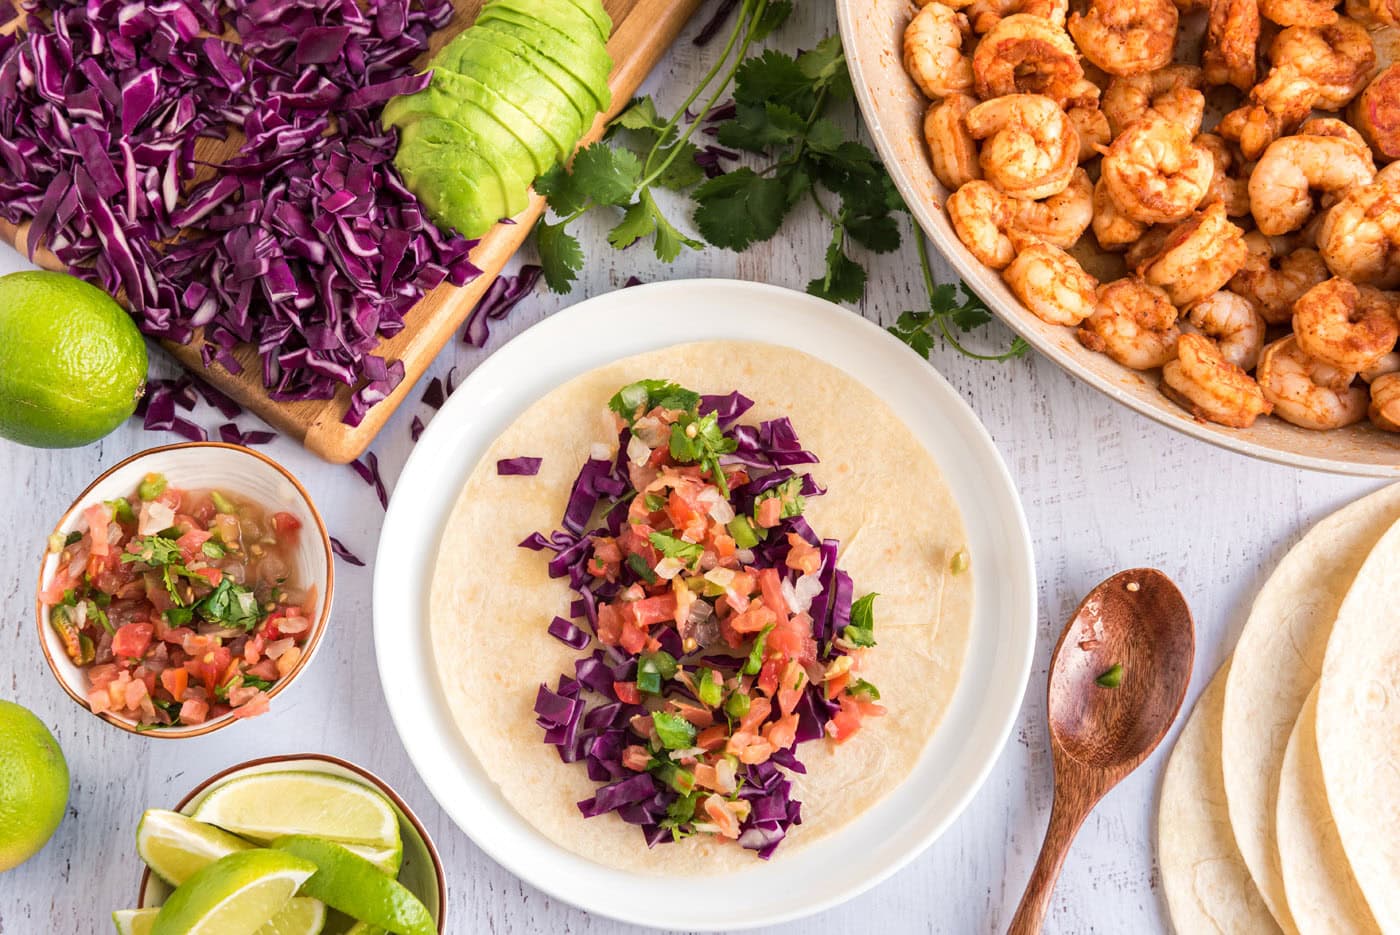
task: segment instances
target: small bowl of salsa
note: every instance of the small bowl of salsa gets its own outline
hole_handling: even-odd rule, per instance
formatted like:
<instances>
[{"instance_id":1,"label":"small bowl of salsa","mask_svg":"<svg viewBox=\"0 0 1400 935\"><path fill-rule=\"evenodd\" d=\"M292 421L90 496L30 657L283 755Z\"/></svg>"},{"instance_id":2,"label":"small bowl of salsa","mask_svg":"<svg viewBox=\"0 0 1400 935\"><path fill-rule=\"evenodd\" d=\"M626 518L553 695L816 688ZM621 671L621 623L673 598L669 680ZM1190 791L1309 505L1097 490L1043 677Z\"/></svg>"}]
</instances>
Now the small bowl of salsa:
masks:
<instances>
[{"instance_id":1,"label":"small bowl of salsa","mask_svg":"<svg viewBox=\"0 0 1400 935\"><path fill-rule=\"evenodd\" d=\"M333 587L332 551L323 522L304 487L278 463L249 448L221 443L189 443L155 448L130 457L98 477L70 506L47 541L35 603L41 643L48 665L71 698L107 722L128 731L168 738L197 736L266 712L274 697L309 663L328 621Z\"/></svg>"}]
</instances>

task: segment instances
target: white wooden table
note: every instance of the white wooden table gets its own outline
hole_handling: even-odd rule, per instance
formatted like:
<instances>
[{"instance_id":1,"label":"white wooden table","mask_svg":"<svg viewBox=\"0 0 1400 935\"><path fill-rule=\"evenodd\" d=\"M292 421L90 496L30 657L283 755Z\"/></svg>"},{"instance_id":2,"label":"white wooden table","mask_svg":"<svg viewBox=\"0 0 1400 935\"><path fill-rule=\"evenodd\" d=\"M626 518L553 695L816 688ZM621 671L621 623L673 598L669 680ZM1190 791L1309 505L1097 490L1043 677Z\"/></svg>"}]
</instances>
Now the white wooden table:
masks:
<instances>
[{"instance_id":1,"label":"white wooden table","mask_svg":"<svg viewBox=\"0 0 1400 935\"><path fill-rule=\"evenodd\" d=\"M1030 871L1048 815L1052 782L1043 713L1049 651L1067 615L1088 588L1117 569L1147 564L1163 569L1180 583L1197 615L1198 645L1192 701L1233 645L1253 594L1274 563L1310 523L1379 484L1258 463L1187 439L1110 402L1041 359L979 364L939 347L933 359L985 422L1016 479L1033 534L1039 575L1039 648L1017 727L985 786L943 838L894 878L841 908L771 931L787 933L981 933L1004 929ZM52 727L73 771L69 816L44 851L0 880L0 935L107 933L109 911L133 903L139 871L133 832L144 807L169 806L208 774L253 756L319 750L351 759L383 775L416 808L442 852L449 882L449 930L454 933L566 933L588 935L639 931L562 905L498 867L443 815L407 761L385 709L373 654L369 569L340 565L331 635L315 663L254 727L234 727L199 740L168 743L127 734L102 723L66 699L37 652L32 614L36 563L54 519L93 476L129 454L174 438L143 431L135 419L100 443L78 450L36 451L0 440L0 476L6 487L0 522L0 696L27 705ZM1068 859L1047 932L1169 932L1155 865L1155 801L1169 739L1146 765L1110 795L1087 823ZM602 224L584 229L590 261L572 296L534 295L499 325L484 352L457 343L445 350L432 373L467 372L512 335L566 304L617 288L629 278L736 277L801 289L814 274L829 234L813 214L794 217L777 239L740 255L717 251L686 255L665 268L639 247L620 255L604 246ZM365 559L372 559L383 514L372 492L348 467L327 465L281 438L267 449L306 483L334 534ZM924 301L914 251L908 242L899 254L869 259L871 284L861 312L885 325ZM668 106L704 69L715 50L696 50L685 37L647 85ZM410 451L409 421L433 415L425 405L404 405L374 445L390 487ZM835 29L835 15L826 3L809 3L773 43L785 49L805 48ZM1004 344L1010 335L995 324L971 340ZM0 250L0 273L26 266L18 255ZM202 405L195 418L210 429L224 420ZM169 376L174 366L158 354L153 370Z\"/></svg>"}]
</instances>

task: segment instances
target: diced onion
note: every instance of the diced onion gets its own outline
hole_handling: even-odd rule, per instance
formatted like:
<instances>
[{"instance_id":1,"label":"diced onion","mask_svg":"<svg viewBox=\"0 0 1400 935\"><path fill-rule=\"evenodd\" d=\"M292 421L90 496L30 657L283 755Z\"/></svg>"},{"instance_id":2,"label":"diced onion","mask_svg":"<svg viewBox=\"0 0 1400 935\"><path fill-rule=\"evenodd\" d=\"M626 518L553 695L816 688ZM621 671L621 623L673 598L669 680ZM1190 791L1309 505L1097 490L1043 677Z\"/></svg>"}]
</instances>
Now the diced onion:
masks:
<instances>
[{"instance_id":1,"label":"diced onion","mask_svg":"<svg viewBox=\"0 0 1400 935\"><path fill-rule=\"evenodd\" d=\"M730 585L735 577L735 573L732 569L717 567L708 571L704 575L704 579L709 582L720 588L727 589Z\"/></svg>"},{"instance_id":2,"label":"diced onion","mask_svg":"<svg viewBox=\"0 0 1400 935\"><path fill-rule=\"evenodd\" d=\"M679 761L688 757L697 759L706 753L705 748L695 747L672 751L668 754L673 761Z\"/></svg>"},{"instance_id":3,"label":"diced onion","mask_svg":"<svg viewBox=\"0 0 1400 935\"><path fill-rule=\"evenodd\" d=\"M639 466L645 464L651 457L652 449L634 433L629 440L627 448L627 456L631 463Z\"/></svg>"},{"instance_id":4,"label":"diced onion","mask_svg":"<svg viewBox=\"0 0 1400 935\"><path fill-rule=\"evenodd\" d=\"M669 580L673 578L686 568L685 564L678 559L673 557L666 557L659 561L654 570L657 576L663 579Z\"/></svg>"},{"instance_id":5,"label":"diced onion","mask_svg":"<svg viewBox=\"0 0 1400 935\"><path fill-rule=\"evenodd\" d=\"M295 645L295 641L291 638L283 638L270 643L265 647L264 655L275 660L279 658Z\"/></svg>"},{"instance_id":6,"label":"diced onion","mask_svg":"<svg viewBox=\"0 0 1400 935\"><path fill-rule=\"evenodd\" d=\"M718 791L723 794L733 794L737 789L737 771L734 762L727 758L722 758L715 765Z\"/></svg>"},{"instance_id":7,"label":"diced onion","mask_svg":"<svg viewBox=\"0 0 1400 935\"><path fill-rule=\"evenodd\" d=\"M594 442L590 449L590 459L597 461L606 461L611 460L611 454L607 446L602 443Z\"/></svg>"},{"instance_id":8,"label":"diced onion","mask_svg":"<svg viewBox=\"0 0 1400 935\"><path fill-rule=\"evenodd\" d=\"M148 501L142 503L138 521L138 535L145 536L155 535L164 530L174 525L175 514L173 509L160 501Z\"/></svg>"},{"instance_id":9,"label":"diced onion","mask_svg":"<svg viewBox=\"0 0 1400 935\"><path fill-rule=\"evenodd\" d=\"M753 550L749 549L738 549L735 554L736 559L743 565L750 565L754 563L755 557Z\"/></svg>"},{"instance_id":10,"label":"diced onion","mask_svg":"<svg viewBox=\"0 0 1400 935\"><path fill-rule=\"evenodd\" d=\"M722 524L727 524L735 518L735 513L731 504L714 488L706 488L697 497L698 501L707 506L707 512L710 518Z\"/></svg>"},{"instance_id":11,"label":"diced onion","mask_svg":"<svg viewBox=\"0 0 1400 935\"><path fill-rule=\"evenodd\" d=\"M818 574L811 573L800 576L795 584L795 591L801 613L809 610L815 597L824 591Z\"/></svg>"},{"instance_id":12,"label":"diced onion","mask_svg":"<svg viewBox=\"0 0 1400 935\"><path fill-rule=\"evenodd\" d=\"M780 589L783 597L790 611L795 614L802 612L807 608L800 607L797 594L794 586L790 580L785 578L781 580Z\"/></svg>"},{"instance_id":13,"label":"diced onion","mask_svg":"<svg viewBox=\"0 0 1400 935\"><path fill-rule=\"evenodd\" d=\"M668 441L670 429L667 425L654 417L650 416L645 416L636 420L631 428L632 433L635 438L640 438L641 442L651 448L656 448Z\"/></svg>"}]
</instances>

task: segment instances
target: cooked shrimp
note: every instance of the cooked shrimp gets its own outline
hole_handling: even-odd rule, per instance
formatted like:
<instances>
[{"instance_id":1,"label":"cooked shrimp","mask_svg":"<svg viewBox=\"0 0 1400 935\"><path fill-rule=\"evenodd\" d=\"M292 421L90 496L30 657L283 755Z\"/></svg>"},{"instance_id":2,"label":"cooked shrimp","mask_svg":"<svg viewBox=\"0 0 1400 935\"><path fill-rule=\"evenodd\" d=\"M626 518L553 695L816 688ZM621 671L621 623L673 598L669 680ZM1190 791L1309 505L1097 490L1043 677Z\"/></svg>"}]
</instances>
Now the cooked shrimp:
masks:
<instances>
[{"instance_id":1,"label":"cooked shrimp","mask_svg":"<svg viewBox=\"0 0 1400 935\"><path fill-rule=\"evenodd\" d=\"M1159 250L1137 267L1136 272L1148 283L1161 287L1177 307L1187 308L1222 289L1246 262L1248 252L1242 230L1229 221L1223 205L1216 203L1174 227Z\"/></svg>"},{"instance_id":2,"label":"cooked shrimp","mask_svg":"<svg viewBox=\"0 0 1400 935\"><path fill-rule=\"evenodd\" d=\"M1367 416L1367 390L1351 386L1353 376L1308 357L1298 347L1296 338L1290 335L1265 347L1256 370L1256 378L1266 400L1273 404L1273 414L1295 425L1314 430L1326 430L1354 424Z\"/></svg>"},{"instance_id":3,"label":"cooked shrimp","mask_svg":"<svg viewBox=\"0 0 1400 935\"><path fill-rule=\"evenodd\" d=\"M1257 51L1261 26L1258 3L1254 0L1209 0L1207 32L1202 53L1202 63L1205 81L1213 85L1232 85L1247 92L1255 83L1257 76Z\"/></svg>"},{"instance_id":4,"label":"cooked shrimp","mask_svg":"<svg viewBox=\"0 0 1400 935\"><path fill-rule=\"evenodd\" d=\"M1372 148L1385 160L1400 159L1400 64L1392 64L1375 76L1353 103L1349 112L1352 122Z\"/></svg>"},{"instance_id":5,"label":"cooked shrimp","mask_svg":"<svg viewBox=\"0 0 1400 935\"><path fill-rule=\"evenodd\" d=\"M1256 381L1237 365L1229 361L1214 342L1198 334L1185 333L1180 336L1177 358L1166 363L1163 368L1161 388L1164 394L1190 412L1198 420L1209 421L1235 428L1248 428L1259 415L1268 413L1271 407Z\"/></svg>"},{"instance_id":6,"label":"cooked shrimp","mask_svg":"<svg viewBox=\"0 0 1400 935\"><path fill-rule=\"evenodd\" d=\"M1365 86L1375 69L1376 53L1370 34L1364 26L1349 18L1339 18L1335 22L1318 27L1292 26L1281 31L1274 39L1270 48L1270 57L1275 70L1288 70L1305 78L1313 84L1315 90L1314 107L1321 110L1338 110L1346 106Z\"/></svg>"},{"instance_id":7,"label":"cooked shrimp","mask_svg":"<svg viewBox=\"0 0 1400 935\"><path fill-rule=\"evenodd\" d=\"M968 15L974 31L980 35L988 33L1004 18L1017 14L1028 14L1037 16L1060 28L1064 26L1068 10L1068 0L976 0L968 6Z\"/></svg>"},{"instance_id":8,"label":"cooked shrimp","mask_svg":"<svg viewBox=\"0 0 1400 935\"><path fill-rule=\"evenodd\" d=\"M1274 72L1251 91L1251 103L1247 103L1224 115L1215 128L1218 135L1237 144L1246 160L1257 160L1269 145L1295 129L1311 111L1315 95L1311 82L1290 72Z\"/></svg>"},{"instance_id":9,"label":"cooked shrimp","mask_svg":"<svg viewBox=\"0 0 1400 935\"><path fill-rule=\"evenodd\" d=\"M1176 6L1169 0L1090 0L1087 12L1070 14L1067 26L1086 58L1110 75L1142 74L1168 65L1174 54L1179 16Z\"/></svg>"},{"instance_id":10,"label":"cooked shrimp","mask_svg":"<svg viewBox=\"0 0 1400 935\"><path fill-rule=\"evenodd\" d=\"M1201 68L1189 65L1172 65L1149 73L1127 76L1116 76L1111 79L1103 95L1102 108L1108 119L1115 137L1140 119L1150 110L1170 121L1186 128L1194 136L1199 130L1204 115L1205 97L1199 89L1202 81Z\"/></svg>"},{"instance_id":11,"label":"cooked shrimp","mask_svg":"<svg viewBox=\"0 0 1400 935\"><path fill-rule=\"evenodd\" d=\"M1172 232L1174 226L1162 224L1148 227L1138 241L1129 246L1124 255L1125 264L1128 269L1136 273L1140 267L1145 266L1149 260L1161 252Z\"/></svg>"},{"instance_id":12,"label":"cooked shrimp","mask_svg":"<svg viewBox=\"0 0 1400 935\"><path fill-rule=\"evenodd\" d=\"M1062 106L1075 92L1084 75L1074 43L1063 28L1033 14L1017 13L1000 20L978 43L973 53L972 62L976 93L984 100L1011 94L1026 93L1046 95Z\"/></svg>"},{"instance_id":13,"label":"cooked shrimp","mask_svg":"<svg viewBox=\"0 0 1400 935\"><path fill-rule=\"evenodd\" d=\"M930 2L919 10L905 30L903 42L903 58L905 70L928 98L938 99L951 94L971 90L973 83L971 60L961 49L970 32L970 27L965 15L940 2Z\"/></svg>"},{"instance_id":14,"label":"cooked shrimp","mask_svg":"<svg viewBox=\"0 0 1400 935\"><path fill-rule=\"evenodd\" d=\"M1370 386L1370 402L1368 413L1371 422L1377 427L1390 432L1400 432L1400 373L1391 372L1383 375L1374 380Z\"/></svg>"},{"instance_id":15,"label":"cooked shrimp","mask_svg":"<svg viewBox=\"0 0 1400 935\"><path fill-rule=\"evenodd\" d=\"M1047 323L1071 326L1077 326L1094 310L1098 281L1083 269L1079 262L1063 250L1047 243L1037 242L1023 247L1012 262L1002 271L1003 279L1011 290L1030 311Z\"/></svg>"},{"instance_id":16,"label":"cooked shrimp","mask_svg":"<svg viewBox=\"0 0 1400 935\"><path fill-rule=\"evenodd\" d=\"M1186 315L1183 331L1194 330L1213 340L1226 361L1246 372L1254 370L1264 344L1267 326L1263 318L1248 299L1230 291L1219 291L1195 304Z\"/></svg>"},{"instance_id":17,"label":"cooked shrimp","mask_svg":"<svg viewBox=\"0 0 1400 935\"><path fill-rule=\"evenodd\" d=\"M1147 225L1129 217L1119 210L1108 193L1106 182L1101 177L1094 187L1092 205L1092 225L1098 245L1106 251L1120 251L1138 241L1147 229Z\"/></svg>"},{"instance_id":18,"label":"cooked shrimp","mask_svg":"<svg viewBox=\"0 0 1400 935\"><path fill-rule=\"evenodd\" d=\"M1103 111L1094 106L1081 105L1066 108L1066 113L1078 134L1080 145L1078 160L1082 165L1099 156L1104 148L1111 143L1112 133L1109 121Z\"/></svg>"},{"instance_id":19,"label":"cooked shrimp","mask_svg":"<svg viewBox=\"0 0 1400 935\"><path fill-rule=\"evenodd\" d=\"M1249 216L1250 210L1247 179L1234 177L1231 172L1237 160L1233 151L1223 138L1212 134L1201 134L1195 140L1196 144L1211 152L1214 162L1214 170L1209 188L1202 202L1202 207L1217 202L1223 204L1228 215L1232 217Z\"/></svg>"},{"instance_id":20,"label":"cooked shrimp","mask_svg":"<svg viewBox=\"0 0 1400 935\"><path fill-rule=\"evenodd\" d=\"M1269 324L1279 325L1291 322L1293 305L1305 292L1329 277L1329 271L1318 252L1310 249L1276 250L1271 239L1256 231L1245 234L1244 241L1249 252L1244 266L1229 283L1229 289L1249 299Z\"/></svg>"},{"instance_id":21,"label":"cooked shrimp","mask_svg":"<svg viewBox=\"0 0 1400 935\"><path fill-rule=\"evenodd\" d=\"M1075 245L1088 227L1093 215L1093 185L1084 169L1076 169L1069 184L1064 191L1040 201L1017 199L1012 200L1013 212L1009 233L1032 237L1067 250Z\"/></svg>"},{"instance_id":22,"label":"cooked shrimp","mask_svg":"<svg viewBox=\"0 0 1400 935\"><path fill-rule=\"evenodd\" d=\"M1311 192L1338 193L1355 186L1370 183L1375 173L1368 156L1361 154L1351 140L1326 136L1295 136L1278 140L1269 146L1251 173L1248 187L1251 207L1258 229L1266 235L1282 234L1302 227L1313 213L1314 207Z\"/></svg>"},{"instance_id":23,"label":"cooked shrimp","mask_svg":"<svg viewBox=\"0 0 1400 935\"><path fill-rule=\"evenodd\" d=\"M1321 26L1331 24L1338 19L1334 0L1259 0L1259 10L1264 17L1281 26Z\"/></svg>"},{"instance_id":24,"label":"cooked shrimp","mask_svg":"<svg viewBox=\"0 0 1400 935\"><path fill-rule=\"evenodd\" d=\"M1005 268L1015 256L1015 249L1007 233L1013 214L1013 207L1009 198L988 182L979 179L967 182L947 198L946 207L952 226L962 242L975 257L990 268L999 270Z\"/></svg>"},{"instance_id":25,"label":"cooked shrimp","mask_svg":"<svg viewBox=\"0 0 1400 935\"><path fill-rule=\"evenodd\" d=\"M1369 384L1373 384L1384 375L1400 372L1400 353L1392 352L1383 356L1373 365L1369 368L1360 372L1359 376Z\"/></svg>"},{"instance_id":26,"label":"cooked shrimp","mask_svg":"<svg viewBox=\"0 0 1400 935\"><path fill-rule=\"evenodd\" d=\"M985 177L1005 193L1021 198L1040 199L1064 191L1077 167L1079 146L1077 132L1067 116L1051 98L1032 94L1012 94L981 103L967 112L963 120L973 137L982 141L980 161Z\"/></svg>"},{"instance_id":27,"label":"cooked shrimp","mask_svg":"<svg viewBox=\"0 0 1400 935\"><path fill-rule=\"evenodd\" d=\"M1121 279L1099 286L1094 310L1076 332L1077 339L1088 349L1105 353L1120 364L1138 370L1156 369L1174 358L1180 333L1176 325L1177 310L1164 291L1135 277Z\"/></svg>"},{"instance_id":28,"label":"cooked shrimp","mask_svg":"<svg viewBox=\"0 0 1400 935\"><path fill-rule=\"evenodd\" d=\"M976 142L968 131L963 117L978 102L969 94L955 93L929 106L924 121L924 133L933 170L941 183L950 191L954 191L970 180L982 177Z\"/></svg>"},{"instance_id":29,"label":"cooked shrimp","mask_svg":"<svg viewBox=\"0 0 1400 935\"><path fill-rule=\"evenodd\" d=\"M1400 192L1395 185L1377 181L1350 190L1324 216L1317 232L1317 246L1322 258L1333 273L1357 283L1384 288L1400 285Z\"/></svg>"},{"instance_id":30,"label":"cooked shrimp","mask_svg":"<svg viewBox=\"0 0 1400 935\"><path fill-rule=\"evenodd\" d=\"M1150 112L1113 141L1102 161L1102 176L1115 203L1123 213L1136 220L1152 223L1172 222L1187 217L1204 198L1213 176L1214 160L1209 150L1194 143L1190 132Z\"/></svg>"},{"instance_id":31,"label":"cooked shrimp","mask_svg":"<svg viewBox=\"0 0 1400 935\"><path fill-rule=\"evenodd\" d=\"M1308 356L1343 371L1360 372L1373 366L1385 355L1393 351L1400 336L1400 327L1392 302L1378 289L1357 285L1346 279L1332 278L1314 287L1298 299L1294 307L1293 324L1299 350Z\"/></svg>"},{"instance_id":32,"label":"cooked shrimp","mask_svg":"<svg viewBox=\"0 0 1400 935\"><path fill-rule=\"evenodd\" d=\"M1400 26L1400 0L1346 0L1344 7L1346 15L1369 26Z\"/></svg>"}]
</instances>

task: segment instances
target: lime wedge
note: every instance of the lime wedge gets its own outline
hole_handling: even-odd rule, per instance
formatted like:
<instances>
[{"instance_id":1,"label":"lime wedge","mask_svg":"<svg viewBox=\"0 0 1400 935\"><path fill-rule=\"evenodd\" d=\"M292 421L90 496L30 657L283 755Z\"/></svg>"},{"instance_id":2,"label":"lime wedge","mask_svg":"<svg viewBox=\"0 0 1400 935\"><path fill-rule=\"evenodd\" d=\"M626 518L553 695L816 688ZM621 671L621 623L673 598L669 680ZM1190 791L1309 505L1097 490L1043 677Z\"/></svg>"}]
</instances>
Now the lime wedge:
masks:
<instances>
[{"instance_id":1,"label":"lime wedge","mask_svg":"<svg viewBox=\"0 0 1400 935\"><path fill-rule=\"evenodd\" d=\"M284 851L255 849L228 855L203 868L175 890L157 915L149 935L229 935L233 933L254 933L283 909L317 868L315 864Z\"/></svg>"},{"instance_id":2,"label":"lime wedge","mask_svg":"<svg viewBox=\"0 0 1400 935\"><path fill-rule=\"evenodd\" d=\"M319 935L325 924L327 912L323 903L307 897L295 897L269 921L255 931L254 935ZM112 915L119 935L151 935L160 908L116 910Z\"/></svg>"},{"instance_id":3,"label":"lime wedge","mask_svg":"<svg viewBox=\"0 0 1400 935\"><path fill-rule=\"evenodd\" d=\"M391 805L382 795L360 783L328 774L290 771L252 774L236 778L214 789L196 809L193 817L264 845L284 835L310 835L340 842L402 852L398 819Z\"/></svg>"},{"instance_id":4,"label":"lime wedge","mask_svg":"<svg viewBox=\"0 0 1400 935\"><path fill-rule=\"evenodd\" d=\"M318 871L304 884L303 892L356 919L401 935L437 935L437 927L430 912L412 892L362 858L333 842L306 836L290 836L274 842L273 848L314 863Z\"/></svg>"},{"instance_id":5,"label":"lime wedge","mask_svg":"<svg viewBox=\"0 0 1400 935\"><path fill-rule=\"evenodd\" d=\"M252 848L251 844L220 829L173 811L150 809L143 814L137 830L137 852L157 876L173 886L180 885L205 866L227 855Z\"/></svg>"},{"instance_id":6,"label":"lime wedge","mask_svg":"<svg viewBox=\"0 0 1400 935\"><path fill-rule=\"evenodd\" d=\"M386 935L383 929L365 922L360 921L355 923L350 929L346 930L345 935Z\"/></svg>"},{"instance_id":7,"label":"lime wedge","mask_svg":"<svg viewBox=\"0 0 1400 935\"><path fill-rule=\"evenodd\" d=\"M401 867L403 851L401 845L387 848L355 844L344 844L346 849L367 860L383 872L396 878Z\"/></svg>"}]
</instances>

